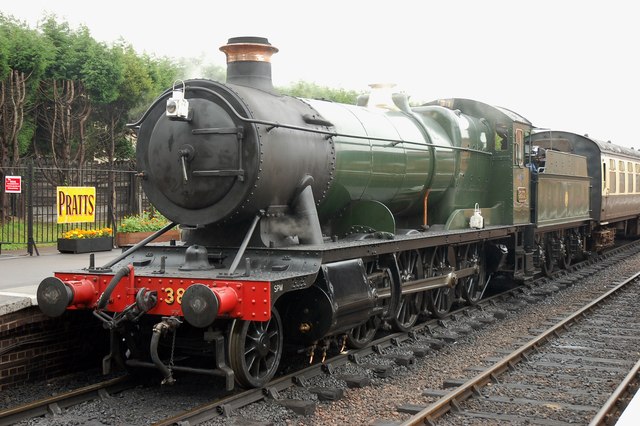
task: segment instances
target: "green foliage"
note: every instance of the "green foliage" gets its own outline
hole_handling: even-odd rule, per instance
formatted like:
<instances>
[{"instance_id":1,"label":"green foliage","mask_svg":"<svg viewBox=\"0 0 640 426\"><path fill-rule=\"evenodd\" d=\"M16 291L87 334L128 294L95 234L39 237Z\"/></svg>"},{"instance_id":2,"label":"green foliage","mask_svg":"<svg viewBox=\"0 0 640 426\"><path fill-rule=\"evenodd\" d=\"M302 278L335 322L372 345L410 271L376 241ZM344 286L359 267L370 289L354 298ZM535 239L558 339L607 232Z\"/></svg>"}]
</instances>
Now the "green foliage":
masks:
<instances>
[{"instance_id":1,"label":"green foliage","mask_svg":"<svg viewBox=\"0 0 640 426\"><path fill-rule=\"evenodd\" d=\"M35 145L42 156L50 155L51 147L45 123L51 123L50 110L47 106L53 97L50 92L53 80L72 82L81 97L89 103L91 113L85 126L84 143L87 158L129 159L135 156L131 131L126 127L126 123L135 121L143 114L154 99L166 90L170 89L176 79L202 78L225 82L226 71L224 66L208 63L205 57L176 59L137 53L130 44L121 39L110 45L96 41L86 26L74 27L53 15L44 15L36 29L29 28L27 24L0 13L0 80L4 80L11 70L17 70L29 76L27 83L27 98L24 108L24 125L18 137L21 155L31 155ZM282 93L300 97L324 99L351 104L355 103L358 93L343 89L334 89L301 81L279 89ZM72 134L64 143L77 144L80 139L80 134Z\"/></svg>"},{"instance_id":2,"label":"green foliage","mask_svg":"<svg viewBox=\"0 0 640 426\"><path fill-rule=\"evenodd\" d=\"M6 18L0 13L0 80L4 80L8 75L10 71L9 63L10 47L9 40L10 38L6 22Z\"/></svg>"},{"instance_id":3,"label":"green foliage","mask_svg":"<svg viewBox=\"0 0 640 426\"><path fill-rule=\"evenodd\" d=\"M120 56L123 66L123 77L120 87L119 101L129 108L136 106L142 103L146 104L151 92L153 88L153 81L148 64L144 59L138 56L131 45L122 44L118 47Z\"/></svg>"},{"instance_id":4,"label":"green foliage","mask_svg":"<svg viewBox=\"0 0 640 426\"><path fill-rule=\"evenodd\" d=\"M210 79L216 81L222 82L226 81L226 69L222 66L215 64L209 64L203 66L202 71L202 78Z\"/></svg>"},{"instance_id":5,"label":"green foliage","mask_svg":"<svg viewBox=\"0 0 640 426\"><path fill-rule=\"evenodd\" d=\"M154 56L144 55L143 58L149 73L152 82L151 95L154 98L168 88L171 88L173 83L179 76L184 74L183 69L177 65L175 61L166 57L162 57L158 58Z\"/></svg>"},{"instance_id":6,"label":"green foliage","mask_svg":"<svg viewBox=\"0 0 640 426\"><path fill-rule=\"evenodd\" d=\"M124 71L125 67L122 60L122 56L117 48L109 48L103 43L93 43L89 45L86 54L86 59L81 69L81 76L87 90L93 102L105 104L115 101L119 96L121 92L121 85L125 77Z\"/></svg>"},{"instance_id":7,"label":"green foliage","mask_svg":"<svg viewBox=\"0 0 640 426\"><path fill-rule=\"evenodd\" d=\"M36 125L35 125L33 117L27 116L24 121L20 132L18 136L19 153L21 157L28 153L29 148L30 150L32 140L36 130Z\"/></svg>"},{"instance_id":8,"label":"green foliage","mask_svg":"<svg viewBox=\"0 0 640 426\"><path fill-rule=\"evenodd\" d=\"M169 224L169 222L166 218L156 211L149 212L145 211L139 215L128 216L123 219L118 231L127 233L132 232L150 232L159 230Z\"/></svg>"},{"instance_id":9,"label":"green foliage","mask_svg":"<svg viewBox=\"0 0 640 426\"><path fill-rule=\"evenodd\" d=\"M329 100L335 102L350 104L355 104L359 93L353 90L337 89L316 85L318 84L302 81L297 82L285 87L279 87L277 88L280 93L292 96L306 98Z\"/></svg>"},{"instance_id":10,"label":"green foliage","mask_svg":"<svg viewBox=\"0 0 640 426\"><path fill-rule=\"evenodd\" d=\"M26 24L19 22L11 18L6 18L0 14L0 77L5 77L9 69L20 71L30 76L30 80L34 82L32 86L37 87L38 80L42 75L53 59L53 46L36 31L27 27ZM8 68L3 70L3 66Z\"/></svg>"}]
</instances>

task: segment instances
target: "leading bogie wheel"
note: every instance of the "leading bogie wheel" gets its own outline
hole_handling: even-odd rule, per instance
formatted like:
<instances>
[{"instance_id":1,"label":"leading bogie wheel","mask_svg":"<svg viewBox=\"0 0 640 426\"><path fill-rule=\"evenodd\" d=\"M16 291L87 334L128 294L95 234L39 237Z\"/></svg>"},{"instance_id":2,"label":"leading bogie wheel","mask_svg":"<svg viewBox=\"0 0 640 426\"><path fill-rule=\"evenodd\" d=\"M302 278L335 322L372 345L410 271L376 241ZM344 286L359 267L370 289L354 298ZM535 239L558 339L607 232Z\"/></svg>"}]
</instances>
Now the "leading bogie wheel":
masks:
<instances>
[{"instance_id":1,"label":"leading bogie wheel","mask_svg":"<svg viewBox=\"0 0 640 426\"><path fill-rule=\"evenodd\" d=\"M283 331L280 317L276 309L272 308L270 320L264 322L235 320L229 336L229 363L235 374L236 382L243 387L263 387L273 378L279 366L283 350Z\"/></svg>"},{"instance_id":2,"label":"leading bogie wheel","mask_svg":"<svg viewBox=\"0 0 640 426\"><path fill-rule=\"evenodd\" d=\"M366 346L373 340L381 322L380 318L376 316L371 316L365 323L350 330L347 334L347 346L351 348L358 349L364 348Z\"/></svg>"}]
</instances>

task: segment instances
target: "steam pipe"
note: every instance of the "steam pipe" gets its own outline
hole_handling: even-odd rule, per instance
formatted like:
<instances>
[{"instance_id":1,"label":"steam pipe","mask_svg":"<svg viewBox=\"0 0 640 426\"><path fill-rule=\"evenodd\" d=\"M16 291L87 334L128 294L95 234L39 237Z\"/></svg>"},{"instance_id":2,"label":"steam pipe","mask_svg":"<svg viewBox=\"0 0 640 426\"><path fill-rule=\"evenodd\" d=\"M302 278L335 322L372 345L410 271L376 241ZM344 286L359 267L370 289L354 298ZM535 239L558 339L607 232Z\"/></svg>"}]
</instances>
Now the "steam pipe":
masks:
<instances>
[{"instance_id":1,"label":"steam pipe","mask_svg":"<svg viewBox=\"0 0 640 426\"><path fill-rule=\"evenodd\" d=\"M101 310L105 308L110 298L112 293L116 286L123 277L128 276L130 272L130 266L126 266L119 269L115 274L109 283L107 287L100 297L97 304L97 309Z\"/></svg>"},{"instance_id":2,"label":"steam pipe","mask_svg":"<svg viewBox=\"0 0 640 426\"><path fill-rule=\"evenodd\" d=\"M175 379L172 377L172 373L170 369L162 362L158 354L158 347L161 336L163 332L168 326L162 322L155 325L153 329L153 333L151 338L150 349L150 355L153 363L162 373L164 377L162 384L169 384L171 385L175 383Z\"/></svg>"},{"instance_id":3,"label":"steam pipe","mask_svg":"<svg viewBox=\"0 0 640 426\"><path fill-rule=\"evenodd\" d=\"M292 207L296 215L300 218L302 222L307 224L306 230L307 232L298 235L301 244L305 244L318 245L323 243L322 233L311 186L306 186L296 198Z\"/></svg>"},{"instance_id":4,"label":"steam pipe","mask_svg":"<svg viewBox=\"0 0 640 426\"><path fill-rule=\"evenodd\" d=\"M161 235L165 233L177 225L177 222L172 222L136 244L130 248L114 259L104 265L101 269L108 269L140 248L149 242L157 238Z\"/></svg>"},{"instance_id":5,"label":"steam pipe","mask_svg":"<svg viewBox=\"0 0 640 426\"><path fill-rule=\"evenodd\" d=\"M428 189L425 193L424 199L423 202L423 228L427 230L428 224L428 198L430 194L430 189Z\"/></svg>"}]
</instances>

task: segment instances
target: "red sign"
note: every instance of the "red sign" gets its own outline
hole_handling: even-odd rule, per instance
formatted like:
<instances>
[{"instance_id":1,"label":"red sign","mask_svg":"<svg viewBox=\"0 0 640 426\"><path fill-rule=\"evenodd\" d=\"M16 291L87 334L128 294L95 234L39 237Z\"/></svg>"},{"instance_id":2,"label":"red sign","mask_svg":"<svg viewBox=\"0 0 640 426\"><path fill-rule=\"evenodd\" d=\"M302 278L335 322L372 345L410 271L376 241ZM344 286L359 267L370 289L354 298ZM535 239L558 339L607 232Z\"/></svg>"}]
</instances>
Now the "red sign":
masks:
<instances>
[{"instance_id":1,"label":"red sign","mask_svg":"<svg viewBox=\"0 0 640 426\"><path fill-rule=\"evenodd\" d=\"M5 176L5 192L8 193L21 193L21 176Z\"/></svg>"}]
</instances>

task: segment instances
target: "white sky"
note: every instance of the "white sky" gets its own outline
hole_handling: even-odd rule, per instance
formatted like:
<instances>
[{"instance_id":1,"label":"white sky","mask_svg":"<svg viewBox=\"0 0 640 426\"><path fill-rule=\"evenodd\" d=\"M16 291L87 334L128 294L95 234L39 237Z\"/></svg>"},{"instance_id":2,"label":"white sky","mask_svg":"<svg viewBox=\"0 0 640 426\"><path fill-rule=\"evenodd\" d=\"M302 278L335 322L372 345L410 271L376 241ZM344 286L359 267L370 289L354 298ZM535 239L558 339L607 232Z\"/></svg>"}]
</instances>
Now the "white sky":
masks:
<instances>
[{"instance_id":1,"label":"white sky","mask_svg":"<svg viewBox=\"0 0 640 426\"><path fill-rule=\"evenodd\" d=\"M471 98L516 111L540 127L572 131L640 150L636 101L640 99L640 23L634 2L627 0L450 0L340 1L246 0L217 2L213 0L155 1L2 0L0 11L25 21L33 28L47 11L75 26L85 24L95 39L109 43L122 37L140 52L173 57L197 57L203 54L213 63L224 64L224 54L217 49L230 37L251 35L266 37L281 51L272 58L274 84L283 85L299 80L363 91L373 82L394 82L414 100L430 100L449 97Z\"/></svg>"}]
</instances>

